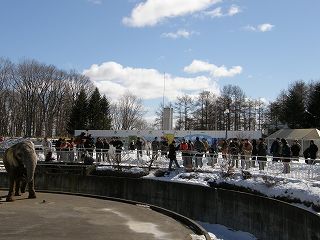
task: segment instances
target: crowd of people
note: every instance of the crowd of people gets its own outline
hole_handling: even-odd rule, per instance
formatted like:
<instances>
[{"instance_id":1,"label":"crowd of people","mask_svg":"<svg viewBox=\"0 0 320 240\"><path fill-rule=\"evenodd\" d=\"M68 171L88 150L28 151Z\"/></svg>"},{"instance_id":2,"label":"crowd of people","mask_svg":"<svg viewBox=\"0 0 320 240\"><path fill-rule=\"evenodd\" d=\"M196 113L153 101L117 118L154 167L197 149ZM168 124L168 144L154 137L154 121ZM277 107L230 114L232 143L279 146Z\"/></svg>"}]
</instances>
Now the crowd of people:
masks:
<instances>
[{"instance_id":1,"label":"crowd of people","mask_svg":"<svg viewBox=\"0 0 320 240\"><path fill-rule=\"evenodd\" d=\"M114 137L109 141L105 138L98 137L95 142L91 134L87 134L83 132L78 136L74 138L67 140L64 138L60 138L55 142L55 146L57 161L66 161L71 162L78 161L82 161L86 164L93 164L94 161L98 162L107 162L111 163L110 157L108 153L109 151L110 145L114 147L115 151L115 161L120 165L121 157L121 153L123 149L123 142L118 138ZM46 162L49 162L55 160L52 156L53 145L51 141L46 137L42 141L43 150ZM93 156L94 150L96 154L96 159L94 160Z\"/></svg>"},{"instance_id":2,"label":"crowd of people","mask_svg":"<svg viewBox=\"0 0 320 240\"><path fill-rule=\"evenodd\" d=\"M247 169L254 167L258 164L260 170L264 170L267 162L267 155L271 154L273 162L283 162L283 173L290 173L290 161L299 160L302 149L298 140L293 141L291 147L287 140L278 138L274 140L269 149L264 138L257 139L222 139L220 140L212 139L209 144L208 139L196 137L194 141L188 140L184 138L173 140L169 143L168 139L162 136L160 140L156 137L151 141L138 137L129 143L128 150L136 153L137 160L143 161L143 154L147 154L149 161L149 168L151 168L153 163L160 157L166 157L170 160L168 170L171 171L174 163L176 168L180 168L177 158L177 152L181 152L183 162L183 166L186 170L190 170L203 167L203 159L206 158L208 166L214 166L217 162L219 153L232 168L238 168ZM121 161L121 153L124 148L124 142L119 138L114 137L110 139L97 137L96 140L89 134L83 132L79 136L67 140L60 137L55 143L57 162L62 160L72 162L76 160L91 164L95 161L112 163L109 154L110 145L115 149L115 156L113 159L119 165ZM312 139L309 146L303 151L303 155L307 164L314 164L319 149ZM52 156L52 142L45 137L42 144L46 162L54 160ZM96 154L96 160L92 159L94 150ZM76 155L73 153L76 148Z\"/></svg>"},{"instance_id":3,"label":"crowd of people","mask_svg":"<svg viewBox=\"0 0 320 240\"><path fill-rule=\"evenodd\" d=\"M195 141L187 140L183 138L177 144L174 140L168 145L158 141L157 136L152 143L152 162L157 159L158 151L163 152L163 146L168 146L168 153L167 157L170 159L168 170L172 171L172 164L175 163L176 167L180 169L180 167L176 159L176 152L180 150L183 162L183 165L186 170L191 170L195 168L202 168L203 164L203 158L206 157L208 166L214 166L217 162L218 155L221 153L223 159L227 161L230 167L248 169L255 166L257 161L260 170L264 170L266 165L268 152L272 155L272 161L275 162L281 161L283 164L283 173L290 173L290 162L293 160L299 160L302 150L298 140L295 140L291 146L288 143L286 139L281 139L277 138L272 144L270 150L269 149L264 138L259 138L258 140L240 139L235 138L226 140L224 139L219 141L215 140L209 144L206 138L195 137ZM309 147L304 150L303 155L307 164L315 164L315 160L317 155L318 149L317 145L311 139Z\"/></svg>"}]
</instances>

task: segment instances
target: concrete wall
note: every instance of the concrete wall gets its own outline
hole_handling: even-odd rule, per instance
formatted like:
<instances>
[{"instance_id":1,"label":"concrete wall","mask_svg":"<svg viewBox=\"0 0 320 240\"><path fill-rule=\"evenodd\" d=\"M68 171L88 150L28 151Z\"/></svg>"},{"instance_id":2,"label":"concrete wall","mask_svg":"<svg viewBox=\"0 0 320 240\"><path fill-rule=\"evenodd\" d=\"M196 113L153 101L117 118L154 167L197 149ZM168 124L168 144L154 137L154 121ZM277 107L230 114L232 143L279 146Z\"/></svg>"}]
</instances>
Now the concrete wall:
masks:
<instances>
[{"instance_id":1,"label":"concrete wall","mask_svg":"<svg viewBox=\"0 0 320 240\"><path fill-rule=\"evenodd\" d=\"M156 205L173 211L195 220L212 223L216 223L228 226L234 229L250 232L260 239L285 240L313 240L320 239L320 217L310 212L283 202L250 194L189 184L166 182L148 179L136 179L109 177L87 176L60 174L40 174L36 176L36 189L92 194L125 199ZM0 187L5 187L7 183L5 174L0 173L0 182L3 183Z\"/></svg>"}]
</instances>

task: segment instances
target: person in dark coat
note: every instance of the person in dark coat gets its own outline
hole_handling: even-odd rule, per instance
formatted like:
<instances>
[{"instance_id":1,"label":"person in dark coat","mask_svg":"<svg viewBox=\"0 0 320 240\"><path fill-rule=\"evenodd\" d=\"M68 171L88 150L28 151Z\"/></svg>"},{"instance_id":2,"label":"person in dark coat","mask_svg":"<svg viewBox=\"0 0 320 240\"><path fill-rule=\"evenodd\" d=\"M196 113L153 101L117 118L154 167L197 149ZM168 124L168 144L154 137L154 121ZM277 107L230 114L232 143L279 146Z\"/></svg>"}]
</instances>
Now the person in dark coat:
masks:
<instances>
[{"instance_id":1,"label":"person in dark coat","mask_svg":"<svg viewBox=\"0 0 320 240\"><path fill-rule=\"evenodd\" d=\"M291 148L292 158L296 158L296 160L299 160L300 153L301 149L301 145L299 144L298 140L295 140L292 145Z\"/></svg>"},{"instance_id":2,"label":"person in dark coat","mask_svg":"<svg viewBox=\"0 0 320 240\"><path fill-rule=\"evenodd\" d=\"M134 151L135 149L135 144L133 140L132 140L129 145L129 149L130 151Z\"/></svg>"},{"instance_id":3,"label":"person in dark coat","mask_svg":"<svg viewBox=\"0 0 320 240\"><path fill-rule=\"evenodd\" d=\"M84 146L86 150L91 156L91 157L93 156L93 152L95 147L94 140L91 134L89 134L86 138L85 143L84 141Z\"/></svg>"},{"instance_id":4,"label":"person in dark coat","mask_svg":"<svg viewBox=\"0 0 320 240\"><path fill-rule=\"evenodd\" d=\"M194 143L194 150L198 152L195 156L195 167L196 169L199 165L199 167L202 168L203 164L202 158L204 153L205 153L205 147L202 141L199 140L199 137L196 137L196 139Z\"/></svg>"},{"instance_id":5,"label":"person in dark coat","mask_svg":"<svg viewBox=\"0 0 320 240\"><path fill-rule=\"evenodd\" d=\"M165 137L161 137L160 145L161 155L162 156L163 156L167 155L168 147L168 142L166 138Z\"/></svg>"},{"instance_id":6,"label":"person in dark coat","mask_svg":"<svg viewBox=\"0 0 320 240\"><path fill-rule=\"evenodd\" d=\"M101 162L102 160L102 152L104 145L102 139L98 137L95 144L96 152L96 160L97 162Z\"/></svg>"},{"instance_id":7,"label":"person in dark coat","mask_svg":"<svg viewBox=\"0 0 320 240\"><path fill-rule=\"evenodd\" d=\"M57 161L61 161L61 150L62 138L59 138L56 143L55 146L57 157Z\"/></svg>"},{"instance_id":8,"label":"person in dark coat","mask_svg":"<svg viewBox=\"0 0 320 240\"><path fill-rule=\"evenodd\" d=\"M158 152L160 148L160 142L159 142L157 137L155 137L151 144L152 153L152 157L150 161L149 167L149 171L150 170L154 161L158 159Z\"/></svg>"},{"instance_id":9,"label":"person in dark coat","mask_svg":"<svg viewBox=\"0 0 320 240\"><path fill-rule=\"evenodd\" d=\"M257 146L257 151L258 149L257 153L258 157L257 159L259 164L259 170L264 170L264 168L266 164L267 158L266 159L267 151L267 146L263 138L261 138L260 137L259 142Z\"/></svg>"},{"instance_id":10,"label":"person in dark coat","mask_svg":"<svg viewBox=\"0 0 320 240\"><path fill-rule=\"evenodd\" d=\"M272 160L273 162L277 162L281 159L279 158L281 155L281 145L280 138L276 138L276 140L274 140L272 144L270 149L270 153L271 153L273 157Z\"/></svg>"},{"instance_id":11,"label":"person in dark coat","mask_svg":"<svg viewBox=\"0 0 320 240\"><path fill-rule=\"evenodd\" d=\"M177 161L176 156L176 150L178 150L176 146L175 147L175 142L174 139L170 145L169 143L169 149L168 158L170 159L168 171L172 171L172 166L173 162L174 162L177 168L181 168L180 167Z\"/></svg>"},{"instance_id":12,"label":"person in dark coat","mask_svg":"<svg viewBox=\"0 0 320 240\"><path fill-rule=\"evenodd\" d=\"M137 158L139 161L140 156L142 159L142 147L144 144L143 140L139 137L138 136L136 142L137 154Z\"/></svg>"},{"instance_id":13,"label":"person in dark coat","mask_svg":"<svg viewBox=\"0 0 320 240\"><path fill-rule=\"evenodd\" d=\"M111 140L110 145L111 145L115 147L116 159L115 159L117 163L118 167L120 167L121 159L121 153L123 149L123 143L120 138L115 138L115 137Z\"/></svg>"},{"instance_id":14,"label":"person in dark coat","mask_svg":"<svg viewBox=\"0 0 320 240\"><path fill-rule=\"evenodd\" d=\"M309 163L310 164L315 164L315 160L317 156L318 148L316 144L315 144L313 140L310 141L309 151L310 159L311 159Z\"/></svg>"},{"instance_id":15,"label":"person in dark coat","mask_svg":"<svg viewBox=\"0 0 320 240\"><path fill-rule=\"evenodd\" d=\"M257 159L258 150L257 146L257 142L256 139L252 139L252 160L251 164L252 162L252 167L255 167L255 163Z\"/></svg>"},{"instance_id":16,"label":"person in dark coat","mask_svg":"<svg viewBox=\"0 0 320 240\"><path fill-rule=\"evenodd\" d=\"M237 169L238 167L238 155L240 151L240 145L237 138L233 138L230 143L229 146L229 153L231 157L231 161L230 164L233 168L235 165Z\"/></svg>"}]
</instances>

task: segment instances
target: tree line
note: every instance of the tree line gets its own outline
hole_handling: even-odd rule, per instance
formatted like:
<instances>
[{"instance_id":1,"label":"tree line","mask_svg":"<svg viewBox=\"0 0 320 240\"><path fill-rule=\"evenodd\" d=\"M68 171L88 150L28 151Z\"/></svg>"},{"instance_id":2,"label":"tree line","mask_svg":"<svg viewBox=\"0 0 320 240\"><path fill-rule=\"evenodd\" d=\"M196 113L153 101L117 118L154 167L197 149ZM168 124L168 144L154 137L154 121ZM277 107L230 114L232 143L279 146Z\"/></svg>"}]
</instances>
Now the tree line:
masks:
<instances>
[{"instance_id":1,"label":"tree line","mask_svg":"<svg viewBox=\"0 0 320 240\"><path fill-rule=\"evenodd\" d=\"M52 65L44 64L32 59L26 59L16 64L5 58L0 58L0 135L7 136L20 136L31 137L50 136L65 136L69 134L73 134L75 129L129 129L146 128L147 123L143 118L144 112L141 99L130 93L123 94L118 101L111 103L107 96L101 96L99 91L90 80L88 77L78 73L74 70L66 71L59 69Z\"/></svg>"},{"instance_id":2,"label":"tree line","mask_svg":"<svg viewBox=\"0 0 320 240\"><path fill-rule=\"evenodd\" d=\"M287 90L282 90L276 100L268 103L259 99L252 99L248 98L240 87L231 85L224 86L221 91L221 95L217 96L207 91L201 92L195 100L187 95L177 98L177 102L169 103L169 107L174 107L176 118L177 119L175 129L180 130L187 130L191 129L204 130L260 130L266 134L270 134L282 128L320 128L320 81L312 81L308 83L298 80L289 85ZM157 114L158 123L161 123L162 105Z\"/></svg>"},{"instance_id":3,"label":"tree line","mask_svg":"<svg viewBox=\"0 0 320 240\"><path fill-rule=\"evenodd\" d=\"M301 80L293 83L289 86L287 90L283 90L276 99L276 100L270 103L268 107L268 117L267 121L269 129L278 129L284 124L293 129L296 128L300 129L303 128L320 128L320 81L311 81L309 84Z\"/></svg>"},{"instance_id":4,"label":"tree line","mask_svg":"<svg viewBox=\"0 0 320 240\"><path fill-rule=\"evenodd\" d=\"M174 110L176 121L175 129L178 130L245 130L262 130L266 124L267 103L259 99L251 99L246 96L244 91L238 86L228 85L223 87L219 96L209 91L203 91L195 98L190 97L192 96L186 94L182 96L178 97L176 101L172 103L168 103L166 107L172 107ZM162 112L163 106L161 105L157 112L156 126L162 126Z\"/></svg>"},{"instance_id":5,"label":"tree line","mask_svg":"<svg viewBox=\"0 0 320 240\"><path fill-rule=\"evenodd\" d=\"M268 130L269 134L285 126L292 128L319 128L320 122L320 82L315 81L308 83L301 81L294 82L286 90L282 90L276 100L268 103L259 99L248 98L245 93L239 86L229 85L222 87L220 96L208 91L203 91L194 98L187 94L178 97L175 102L170 102L165 106L161 104L156 112L155 122L151 124L144 119L145 112L141 98L127 91L116 101L111 102L108 96L102 95L89 78L73 70L67 71L62 70L52 65L47 65L31 59L24 60L16 64L7 59L0 58L0 135L11 136L65 136L69 134L73 134L75 129L112 129L116 130L151 129L161 129L162 123L163 106L174 108L175 130L260 130L264 132Z\"/></svg>"},{"instance_id":6,"label":"tree line","mask_svg":"<svg viewBox=\"0 0 320 240\"><path fill-rule=\"evenodd\" d=\"M93 90L94 86L88 77L84 76L73 71L63 71L52 65L42 64L35 60L24 60L17 64L12 63L9 59L0 58L0 134L7 136L41 136L66 135L67 124L73 104L81 89L85 89L89 92Z\"/></svg>"}]
</instances>

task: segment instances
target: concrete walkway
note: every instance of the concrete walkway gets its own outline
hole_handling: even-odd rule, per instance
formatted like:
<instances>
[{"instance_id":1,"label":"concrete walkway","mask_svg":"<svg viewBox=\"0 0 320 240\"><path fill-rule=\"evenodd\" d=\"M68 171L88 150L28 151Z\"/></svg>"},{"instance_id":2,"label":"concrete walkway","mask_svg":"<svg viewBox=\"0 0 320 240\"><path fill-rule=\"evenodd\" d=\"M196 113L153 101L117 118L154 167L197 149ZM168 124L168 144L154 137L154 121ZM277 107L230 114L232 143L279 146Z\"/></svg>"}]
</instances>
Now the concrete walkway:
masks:
<instances>
[{"instance_id":1,"label":"concrete walkway","mask_svg":"<svg viewBox=\"0 0 320 240\"><path fill-rule=\"evenodd\" d=\"M5 196L7 192L0 190L0 196L3 198L0 201L0 239L10 240L14 239L35 240L77 239L92 240L151 240L155 239L160 240L188 240L192 239L193 231L171 218L160 213L156 212L145 206L134 205L111 201L86 197L59 194L41 193L37 193L37 199L27 199L27 193L20 197L17 197L15 202L5 202Z\"/></svg>"}]
</instances>

